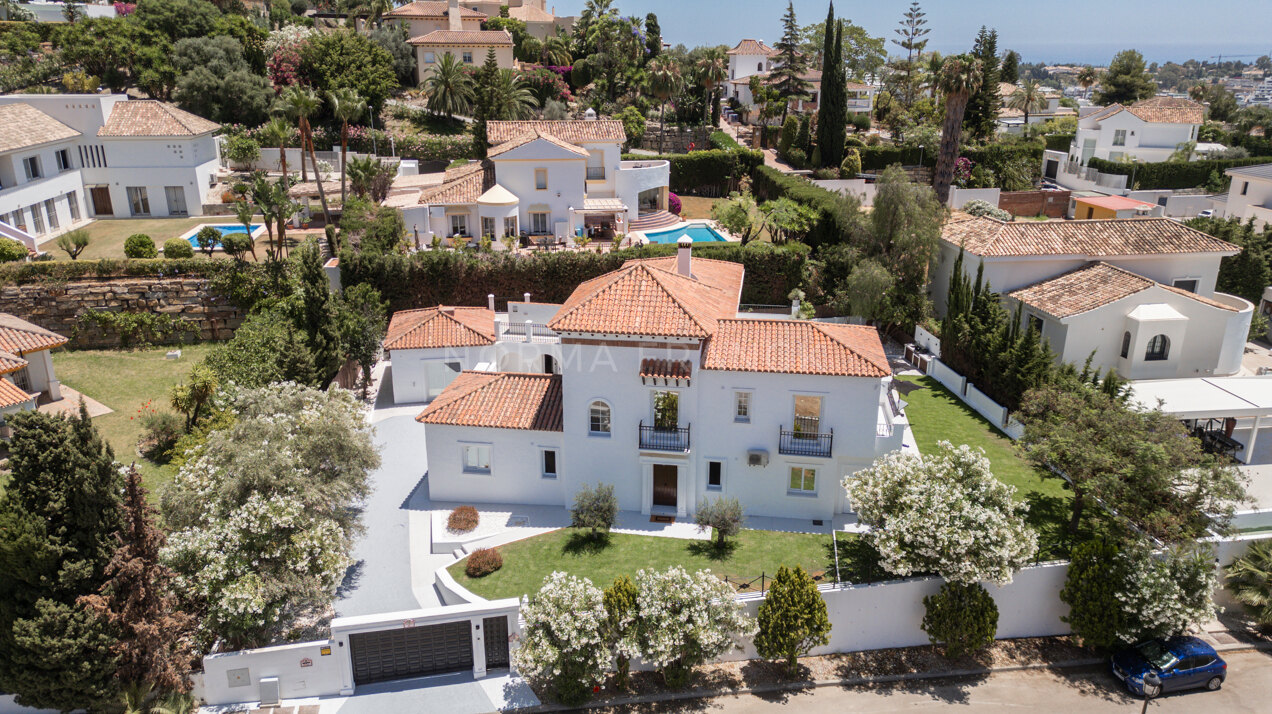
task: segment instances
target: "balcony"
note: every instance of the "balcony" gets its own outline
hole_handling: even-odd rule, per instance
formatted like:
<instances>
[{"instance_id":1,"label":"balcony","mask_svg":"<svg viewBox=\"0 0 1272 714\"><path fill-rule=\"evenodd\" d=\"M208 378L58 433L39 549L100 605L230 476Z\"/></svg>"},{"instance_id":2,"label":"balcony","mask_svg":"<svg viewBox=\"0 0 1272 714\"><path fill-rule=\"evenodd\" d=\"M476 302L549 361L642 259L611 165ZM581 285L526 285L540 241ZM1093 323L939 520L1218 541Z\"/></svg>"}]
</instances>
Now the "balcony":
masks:
<instances>
[{"instance_id":1,"label":"balcony","mask_svg":"<svg viewBox=\"0 0 1272 714\"><path fill-rule=\"evenodd\" d=\"M495 324L496 328L496 340L503 342L540 343L560 343L559 335L543 324L528 322L508 322L497 320Z\"/></svg>"},{"instance_id":2,"label":"balcony","mask_svg":"<svg viewBox=\"0 0 1272 714\"><path fill-rule=\"evenodd\" d=\"M588 166L590 167L586 167L586 180L591 181L602 181L606 180L606 171L604 166L596 167Z\"/></svg>"},{"instance_id":3,"label":"balcony","mask_svg":"<svg viewBox=\"0 0 1272 714\"><path fill-rule=\"evenodd\" d=\"M827 433L802 429L788 430L781 428L779 432L779 454L786 455L825 458L829 458L833 450L833 429Z\"/></svg>"},{"instance_id":4,"label":"balcony","mask_svg":"<svg viewBox=\"0 0 1272 714\"><path fill-rule=\"evenodd\" d=\"M639 426L639 447L643 450L648 450L681 453L688 453L690 449L690 426L680 427L664 427L645 425L642 420Z\"/></svg>"}]
</instances>

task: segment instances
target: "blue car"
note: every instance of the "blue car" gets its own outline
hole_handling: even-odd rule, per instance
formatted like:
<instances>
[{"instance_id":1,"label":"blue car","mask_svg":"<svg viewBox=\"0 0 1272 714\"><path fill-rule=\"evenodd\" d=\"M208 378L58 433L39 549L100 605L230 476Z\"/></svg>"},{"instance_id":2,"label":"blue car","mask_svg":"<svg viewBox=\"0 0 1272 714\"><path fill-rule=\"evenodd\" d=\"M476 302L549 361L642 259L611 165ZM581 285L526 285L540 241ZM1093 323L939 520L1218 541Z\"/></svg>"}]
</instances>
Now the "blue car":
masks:
<instances>
[{"instance_id":1,"label":"blue car","mask_svg":"<svg viewBox=\"0 0 1272 714\"><path fill-rule=\"evenodd\" d=\"M1212 691L1220 689L1226 677L1227 666L1210 645L1194 637L1181 636L1164 639L1151 639L1119 652L1112 657L1112 672L1118 679L1123 681L1132 694L1151 698L1165 692L1204 687Z\"/></svg>"}]
</instances>

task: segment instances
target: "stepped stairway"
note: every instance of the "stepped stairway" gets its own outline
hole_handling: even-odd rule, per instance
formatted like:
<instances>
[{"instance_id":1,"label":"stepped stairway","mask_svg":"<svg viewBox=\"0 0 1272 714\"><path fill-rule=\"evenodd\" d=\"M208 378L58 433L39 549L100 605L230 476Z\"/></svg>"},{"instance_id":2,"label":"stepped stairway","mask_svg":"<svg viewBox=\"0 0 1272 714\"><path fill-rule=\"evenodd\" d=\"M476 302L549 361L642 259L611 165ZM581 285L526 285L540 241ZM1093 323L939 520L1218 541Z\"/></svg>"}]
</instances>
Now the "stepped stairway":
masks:
<instances>
[{"instance_id":1,"label":"stepped stairway","mask_svg":"<svg viewBox=\"0 0 1272 714\"><path fill-rule=\"evenodd\" d=\"M629 228L629 232L638 232L657 231L680 223L681 219L677 216L666 211L656 211L640 214L638 218L630 223Z\"/></svg>"}]
</instances>

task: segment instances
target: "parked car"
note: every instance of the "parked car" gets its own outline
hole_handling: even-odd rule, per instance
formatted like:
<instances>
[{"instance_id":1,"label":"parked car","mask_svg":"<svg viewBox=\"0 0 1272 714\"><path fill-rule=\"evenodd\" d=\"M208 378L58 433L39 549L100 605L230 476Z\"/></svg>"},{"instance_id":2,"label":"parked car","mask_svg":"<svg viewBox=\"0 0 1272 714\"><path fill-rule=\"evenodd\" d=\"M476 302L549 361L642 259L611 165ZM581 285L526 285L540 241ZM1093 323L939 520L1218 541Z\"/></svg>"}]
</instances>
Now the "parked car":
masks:
<instances>
[{"instance_id":1,"label":"parked car","mask_svg":"<svg viewBox=\"0 0 1272 714\"><path fill-rule=\"evenodd\" d=\"M1212 691L1220 689L1226 677L1227 666L1211 646L1195 637L1182 636L1163 639L1150 639L1115 654L1111 661L1113 675L1124 682L1131 694L1152 698L1165 692L1204 687Z\"/></svg>"},{"instance_id":2,"label":"parked car","mask_svg":"<svg viewBox=\"0 0 1272 714\"><path fill-rule=\"evenodd\" d=\"M1209 218L1214 216L1214 209L1205 209L1198 213L1197 217L1202 218Z\"/></svg>"}]
</instances>

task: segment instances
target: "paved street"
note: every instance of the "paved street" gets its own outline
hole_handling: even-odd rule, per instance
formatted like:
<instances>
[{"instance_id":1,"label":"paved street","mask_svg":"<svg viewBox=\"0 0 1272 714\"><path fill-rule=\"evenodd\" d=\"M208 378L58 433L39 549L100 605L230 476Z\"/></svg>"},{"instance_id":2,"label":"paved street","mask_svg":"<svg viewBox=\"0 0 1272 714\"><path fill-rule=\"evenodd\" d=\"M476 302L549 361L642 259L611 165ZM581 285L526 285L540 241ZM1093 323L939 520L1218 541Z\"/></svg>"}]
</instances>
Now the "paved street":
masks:
<instances>
[{"instance_id":1,"label":"paved street","mask_svg":"<svg viewBox=\"0 0 1272 714\"><path fill-rule=\"evenodd\" d=\"M801 692L735 696L616 709L623 712L702 712L713 711L735 713L790 711L807 712L859 712L870 713L932 710L957 707L976 712L1139 712L1142 702L1127 695L1106 668L1078 670L1009 672L957 680L932 680L865 687L822 687ZM1150 703L1147 711L1165 714L1174 712L1261 713L1272 711L1272 651L1232 653L1223 656L1229 664L1229 678L1221 691L1213 693L1202 690L1167 695Z\"/></svg>"}]
</instances>

